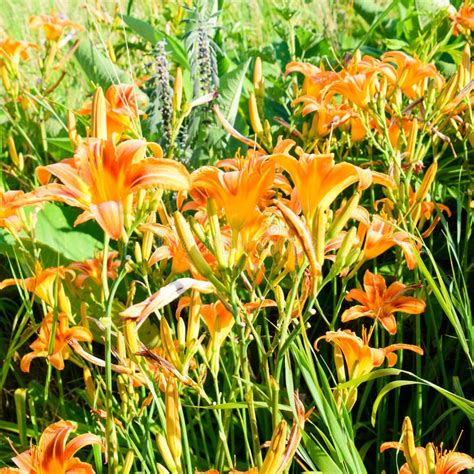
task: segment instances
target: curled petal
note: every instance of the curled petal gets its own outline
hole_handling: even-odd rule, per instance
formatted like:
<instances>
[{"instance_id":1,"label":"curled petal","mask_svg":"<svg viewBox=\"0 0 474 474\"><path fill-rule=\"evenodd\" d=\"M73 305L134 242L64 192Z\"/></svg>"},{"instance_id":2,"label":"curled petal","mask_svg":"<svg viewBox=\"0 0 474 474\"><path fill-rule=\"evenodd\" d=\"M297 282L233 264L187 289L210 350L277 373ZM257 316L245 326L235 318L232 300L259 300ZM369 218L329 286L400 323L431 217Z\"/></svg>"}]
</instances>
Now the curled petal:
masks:
<instances>
[{"instance_id":1,"label":"curled petal","mask_svg":"<svg viewBox=\"0 0 474 474\"><path fill-rule=\"evenodd\" d=\"M123 317L142 320L146 318L149 314L162 308L173 301L186 291L190 289L194 289L201 292L207 293L211 293L216 290L210 282L197 280L190 278L182 278L163 287L157 292L142 302L132 306L119 314Z\"/></svg>"}]
</instances>

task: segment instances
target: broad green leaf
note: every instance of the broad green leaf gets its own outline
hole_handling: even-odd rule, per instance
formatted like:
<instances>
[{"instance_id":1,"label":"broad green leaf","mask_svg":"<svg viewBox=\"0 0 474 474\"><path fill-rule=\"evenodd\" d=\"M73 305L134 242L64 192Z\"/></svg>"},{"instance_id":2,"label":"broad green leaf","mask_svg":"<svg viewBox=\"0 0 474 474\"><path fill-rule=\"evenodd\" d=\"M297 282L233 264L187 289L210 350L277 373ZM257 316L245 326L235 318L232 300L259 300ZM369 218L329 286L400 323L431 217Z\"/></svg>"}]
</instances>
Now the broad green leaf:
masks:
<instances>
[{"instance_id":1,"label":"broad green leaf","mask_svg":"<svg viewBox=\"0 0 474 474\"><path fill-rule=\"evenodd\" d=\"M72 226L79 213L77 210L69 207L61 207L55 204L47 203L44 208L40 211L35 229L36 242L47 247L57 254L68 260L79 261L94 257L98 250L102 249L102 233L98 227L92 222L84 223L77 227Z\"/></svg>"},{"instance_id":2,"label":"broad green leaf","mask_svg":"<svg viewBox=\"0 0 474 474\"><path fill-rule=\"evenodd\" d=\"M238 112L239 103L241 98L245 81L245 77L250 63L250 58L246 62L241 64L234 69L223 76L220 80L219 93L220 105L224 115L231 125L233 126Z\"/></svg>"},{"instance_id":3,"label":"broad green leaf","mask_svg":"<svg viewBox=\"0 0 474 474\"><path fill-rule=\"evenodd\" d=\"M175 38L155 29L150 23L124 14L122 17L126 24L134 31L141 36L147 41L153 44L161 40L166 40L173 60L177 63L184 69L189 69L189 64L186 52L180 41Z\"/></svg>"},{"instance_id":4,"label":"broad green leaf","mask_svg":"<svg viewBox=\"0 0 474 474\"><path fill-rule=\"evenodd\" d=\"M141 36L147 41L153 44L158 41L157 35L153 26L149 23L143 20L127 15L123 15L122 18L129 27L134 31Z\"/></svg>"},{"instance_id":5,"label":"broad green leaf","mask_svg":"<svg viewBox=\"0 0 474 474\"><path fill-rule=\"evenodd\" d=\"M105 91L111 84L120 83L129 83L130 80L127 74L112 63L109 58L103 55L91 41L86 38L83 38L74 54L76 59L88 78L95 84L102 87Z\"/></svg>"}]
</instances>

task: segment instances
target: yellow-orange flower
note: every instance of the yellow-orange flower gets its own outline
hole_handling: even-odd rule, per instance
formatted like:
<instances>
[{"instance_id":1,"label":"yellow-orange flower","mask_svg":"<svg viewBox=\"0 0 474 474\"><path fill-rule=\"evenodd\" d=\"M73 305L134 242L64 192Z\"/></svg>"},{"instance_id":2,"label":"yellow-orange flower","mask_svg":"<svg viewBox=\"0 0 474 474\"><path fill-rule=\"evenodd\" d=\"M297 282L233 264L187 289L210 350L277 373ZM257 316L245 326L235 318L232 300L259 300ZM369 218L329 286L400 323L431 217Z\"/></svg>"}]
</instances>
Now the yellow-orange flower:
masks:
<instances>
[{"instance_id":1,"label":"yellow-orange flower","mask_svg":"<svg viewBox=\"0 0 474 474\"><path fill-rule=\"evenodd\" d=\"M467 34L474 29L474 4L471 3L471 0L465 0L459 11L449 17L453 23L453 35L456 36L460 33Z\"/></svg>"},{"instance_id":2,"label":"yellow-orange flower","mask_svg":"<svg viewBox=\"0 0 474 474\"><path fill-rule=\"evenodd\" d=\"M341 321L345 322L365 316L378 320L386 330L391 334L396 334L397 330L397 323L393 313L396 312L402 312L410 314L421 314L425 309L426 305L421 299L413 297L404 296L404 294L412 288L399 282L394 282L387 288L384 277L380 275L374 274L367 270L364 276L364 286L365 292L359 289L354 289L350 290L345 299L351 301L355 300L362 304L352 307L344 312L341 317Z\"/></svg>"},{"instance_id":3,"label":"yellow-orange flower","mask_svg":"<svg viewBox=\"0 0 474 474\"><path fill-rule=\"evenodd\" d=\"M410 99L418 99L423 93L426 86L426 81L429 77L433 79L438 89L444 84L444 79L433 64L425 64L418 59L412 57L401 51L390 51L382 55L382 61L385 63L390 63L396 66L394 78L391 74L386 76L391 83L391 89L400 88L405 95Z\"/></svg>"},{"instance_id":4,"label":"yellow-orange flower","mask_svg":"<svg viewBox=\"0 0 474 474\"><path fill-rule=\"evenodd\" d=\"M189 174L182 164L171 160L163 159L161 147L152 143L156 158L144 158L148 143L140 140L127 140L116 146L112 141L92 138L83 141L78 147L74 157L51 165L38 167L36 171L40 181L44 185L32 193L38 199L64 202L72 206L82 208L85 212L76 220L76 224L94 218L107 234L113 239L119 239L124 229L124 202L128 196L139 190L152 187L179 191L189 188ZM46 184L51 174L59 179L61 184L56 183Z\"/></svg>"},{"instance_id":5,"label":"yellow-orange flower","mask_svg":"<svg viewBox=\"0 0 474 474\"><path fill-rule=\"evenodd\" d=\"M67 269L74 271L75 275L74 280L75 285L80 289L84 288L85 283L90 279L96 284L100 286L101 284L103 259L103 255L101 251L97 257L80 262L74 262L68 265ZM113 280L116 276L116 269L121 265L119 261L115 260L118 255L118 252L109 252L107 256L107 277Z\"/></svg>"},{"instance_id":6,"label":"yellow-orange flower","mask_svg":"<svg viewBox=\"0 0 474 474\"><path fill-rule=\"evenodd\" d=\"M30 42L24 41L18 41L8 37L1 41L0 42L0 65L3 65L4 61L3 60L13 64L14 66L18 66L20 59L25 60L29 58L27 51L29 48L33 48L37 49L39 47L35 44Z\"/></svg>"},{"instance_id":7,"label":"yellow-orange flower","mask_svg":"<svg viewBox=\"0 0 474 474\"><path fill-rule=\"evenodd\" d=\"M352 331L346 330L339 330L337 331L330 331L316 340L315 345L316 349L319 340L324 339L328 342L332 343L341 351L345 361L348 379L353 380L369 373L375 368L380 367L387 358L389 367L395 366L397 360L397 356L394 351L406 349L417 353L423 356L423 351L420 347L413 345L400 343L391 345L384 348L375 348L369 347L367 337L364 333L362 338L358 337Z\"/></svg>"},{"instance_id":8,"label":"yellow-orange flower","mask_svg":"<svg viewBox=\"0 0 474 474\"><path fill-rule=\"evenodd\" d=\"M133 131L136 127L139 116L144 113L138 107L146 101L146 96L133 85L129 84L113 84L107 90L105 94L106 117L107 129L107 136L110 137L114 134L122 135L125 131ZM79 113L83 115L91 115L93 108L92 101L86 103Z\"/></svg>"},{"instance_id":9,"label":"yellow-orange flower","mask_svg":"<svg viewBox=\"0 0 474 474\"><path fill-rule=\"evenodd\" d=\"M23 223L19 212L24 203L22 199L24 195L23 191L14 190L4 192L0 191L0 227L4 227L14 232L18 232L23 228Z\"/></svg>"},{"instance_id":10,"label":"yellow-orange flower","mask_svg":"<svg viewBox=\"0 0 474 474\"><path fill-rule=\"evenodd\" d=\"M380 452L383 452L388 449L396 449L403 452L407 461L400 469L399 474L427 474L431 473L438 474L456 474L466 469L474 469L474 458L466 454L447 450L443 450L443 444L436 448L433 443L429 443L424 447L415 447L413 428L409 417L405 417L403 425L402 442L386 442L381 445Z\"/></svg>"},{"instance_id":11,"label":"yellow-orange flower","mask_svg":"<svg viewBox=\"0 0 474 474\"><path fill-rule=\"evenodd\" d=\"M68 359L70 354L70 349L68 343L71 339L82 342L92 342L92 334L87 328L80 326L69 327L69 322L67 314L63 313L59 313L55 330L53 350L49 355L49 347L53 322L53 313L48 313L45 317L41 325L39 332L38 337L30 346L33 351L23 356L21 360L20 367L23 372L29 372L31 363L34 358L43 357L47 358L54 367L59 370L64 370L64 360Z\"/></svg>"},{"instance_id":12,"label":"yellow-orange flower","mask_svg":"<svg viewBox=\"0 0 474 474\"><path fill-rule=\"evenodd\" d=\"M266 158L252 158L245 161L241 169L226 172L216 167L206 166L196 170L193 174L192 187L203 189L216 200L219 206L223 207L229 225L236 231L240 231L245 224L253 219L258 212L258 203L272 185L275 176L274 163Z\"/></svg>"},{"instance_id":13,"label":"yellow-orange flower","mask_svg":"<svg viewBox=\"0 0 474 474\"><path fill-rule=\"evenodd\" d=\"M378 215L373 216L372 221L368 217L368 213L364 210L364 217L359 226L358 233L358 239L360 243L364 242L363 247L363 259L368 260L375 258L394 246L398 246L402 248L407 265L409 269L414 269L416 265L415 249L418 244L410 235L403 231L397 231L391 223L384 220Z\"/></svg>"},{"instance_id":14,"label":"yellow-orange flower","mask_svg":"<svg viewBox=\"0 0 474 474\"><path fill-rule=\"evenodd\" d=\"M368 74L360 73L353 75L349 75L333 83L327 88L328 94L328 98L331 98L333 94L341 94L345 99L363 109L365 109L374 99L378 86L377 76L374 74Z\"/></svg>"},{"instance_id":15,"label":"yellow-orange flower","mask_svg":"<svg viewBox=\"0 0 474 474\"><path fill-rule=\"evenodd\" d=\"M359 188L364 189L372 183L372 176L370 170L364 170L347 162L334 164L334 158L332 154L319 155L303 153L301 149L296 149L299 156L299 161L288 154L279 154L271 155L271 159L289 173L296 189L303 213L310 226L318 207L324 209L328 208L341 192L355 182L359 182Z\"/></svg>"},{"instance_id":16,"label":"yellow-orange flower","mask_svg":"<svg viewBox=\"0 0 474 474\"><path fill-rule=\"evenodd\" d=\"M83 462L74 456L76 452L86 446L94 444L102 445L102 439L96 435L88 433L80 435L67 443L67 440L71 433L76 430L77 425L70 421L59 421L48 426L41 435L38 446L33 446L28 450L11 459L19 469L5 468L0 469L0 473L5 474L15 473L32 474L94 474L95 472L93 468L90 464Z\"/></svg>"},{"instance_id":17,"label":"yellow-orange flower","mask_svg":"<svg viewBox=\"0 0 474 474\"><path fill-rule=\"evenodd\" d=\"M54 267L43 269L40 263L36 261L35 268L35 276L22 279L11 278L0 281L0 290L12 285L19 285L28 291L34 294L52 308L57 303L62 307L61 309L65 310L68 305L64 306L65 300L64 288L58 279L63 280L66 276L66 270L62 267ZM59 301L56 303L56 292Z\"/></svg>"},{"instance_id":18,"label":"yellow-orange flower","mask_svg":"<svg viewBox=\"0 0 474 474\"><path fill-rule=\"evenodd\" d=\"M71 28L78 31L83 31L83 26L71 21L64 16L56 14L47 15L43 14L44 15L30 16L28 26L33 29L43 28L47 39L52 41L60 39L63 33L66 28Z\"/></svg>"}]
</instances>

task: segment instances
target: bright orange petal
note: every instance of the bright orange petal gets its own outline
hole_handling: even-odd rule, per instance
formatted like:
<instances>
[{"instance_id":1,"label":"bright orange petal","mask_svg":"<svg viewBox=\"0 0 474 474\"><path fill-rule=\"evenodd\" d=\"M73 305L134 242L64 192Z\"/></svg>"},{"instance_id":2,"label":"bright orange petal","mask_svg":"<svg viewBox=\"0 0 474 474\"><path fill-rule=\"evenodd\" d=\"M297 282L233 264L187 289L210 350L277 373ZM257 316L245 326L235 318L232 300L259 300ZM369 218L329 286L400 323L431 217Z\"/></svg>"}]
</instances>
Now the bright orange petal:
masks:
<instances>
[{"instance_id":1,"label":"bright orange petal","mask_svg":"<svg viewBox=\"0 0 474 474\"><path fill-rule=\"evenodd\" d=\"M91 213L102 228L113 240L118 240L122 234L124 227L124 213L122 203L115 201L109 201L96 204L91 204L90 209L91 209Z\"/></svg>"}]
</instances>

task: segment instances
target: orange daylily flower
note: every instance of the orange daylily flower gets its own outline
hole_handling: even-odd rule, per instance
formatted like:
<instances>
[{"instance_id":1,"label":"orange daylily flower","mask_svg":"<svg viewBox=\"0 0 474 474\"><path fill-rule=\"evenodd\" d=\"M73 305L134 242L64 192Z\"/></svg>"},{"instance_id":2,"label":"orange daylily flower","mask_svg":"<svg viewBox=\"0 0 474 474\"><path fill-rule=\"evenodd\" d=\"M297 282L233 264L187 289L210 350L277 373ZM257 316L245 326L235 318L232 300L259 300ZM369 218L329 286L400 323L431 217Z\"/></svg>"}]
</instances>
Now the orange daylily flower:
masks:
<instances>
[{"instance_id":1,"label":"orange daylily flower","mask_svg":"<svg viewBox=\"0 0 474 474\"><path fill-rule=\"evenodd\" d=\"M443 444L436 448L433 443L429 443L424 447L416 447L415 444L412 424L409 417L405 417L403 424L402 442L386 442L381 445L380 452L383 452L388 449L396 449L403 452L407 461L401 468L399 474L456 474L466 469L474 469L474 458L466 454L447 450L443 450Z\"/></svg>"},{"instance_id":2,"label":"orange daylily flower","mask_svg":"<svg viewBox=\"0 0 474 474\"><path fill-rule=\"evenodd\" d=\"M362 339L349 330L328 331L326 335L319 337L315 342L316 350L318 342L322 339L332 343L341 351L345 361L346 367L346 371L348 379L353 380L369 373L375 368L380 367L387 358L389 367L395 366L397 360L397 356L394 351L406 349L423 355L423 351L420 347L413 345L400 343L391 345L384 348L375 348L369 347L367 334L363 333Z\"/></svg>"},{"instance_id":3,"label":"orange daylily flower","mask_svg":"<svg viewBox=\"0 0 474 474\"><path fill-rule=\"evenodd\" d=\"M15 190L4 192L0 191L0 227L4 227L13 232L19 232L23 227L23 222L20 213L20 209L24 204L22 199L24 195L24 191Z\"/></svg>"},{"instance_id":4,"label":"orange daylily flower","mask_svg":"<svg viewBox=\"0 0 474 474\"><path fill-rule=\"evenodd\" d=\"M86 446L94 444L102 445L102 441L100 437L96 435L88 433L77 436L72 440L66 443L69 436L77 427L76 423L69 421L59 421L48 426L41 435L38 446L33 446L28 450L11 459L19 469L7 468L0 469L1 474L19 473L24 474L94 474L95 472L93 468L90 464L83 462L74 456L76 452Z\"/></svg>"},{"instance_id":5,"label":"orange daylily flower","mask_svg":"<svg viewBox=\"0 0 474 474\"><path fill-rule=\"evenodd\" d=\"M465 0L463 4L457 13L449 16L453 24L453 35L456 36L460 33L467 35L470 31L474 30L474 4L471 3L471 0Z\"/></svg>"},{"instance_id":6,"label":"orange daylily flower","mask_svg":"<svg viewBox=\"0 0 474 474\"><path fill-rule=\"evenodd\" d=\"M364 242L363 247L363 259L368 260L375 258L394 246L398 246L402 248L408 268L412 270L416 267L416 263L415 250L418 245L417 241L407 233L403 231L397 231L393 225L389 222L384 220L378 215L374 215L371 221L366 210L360 214L364 216L359 226L358 233L358 240L360 243Z\"/></svg>"},{"instance_id":7,"label":"orange daylily flower","mask_svg":"<svg viewBox=\"0 0 474 474\"><path fill-rule=\"evenodd\" d=\"M319 340L323 339L334 344L334 355L338 378L339 382L344 382L348 380L354 380L370 373L373 369L381 366L386 358L390 367L394 366L397 360L397 356L393 351L407 349L422 355L423 351L420 347L413 345L399 343L383 348L373 348L368 345L370 336L363 330L362 338L358 337L352 331L346 330L339 330L328 332L315 341L315 347L318 351L317 345ZM356 401L358 394L358 389L356 385L349 388L336 388L333 393L338 404L343 403L350 412Z\"/></svg>"},{"instance_id":8,"label":"orange daylily flower","mask_svg":"<svg viewBox=\"0 0 474 474\"><path fill-rule=\"evenodd\" d=\"M58 40L62 37L63 33L66 28L71 28L78 31L82 31L84 28L79 24L71 21L64 16L56 14L48 15L42 14L44 15L30 16L28 26L33 29L43 28L47 39L53 41Z\"/></svg>"},{"instance_id":9,"label":"orange daylily flower","mask_svg":"<svg viewBox=\"0 0 474 474\"><path fill-rule=\"evenodd\" d=\"M137 89L134 85L128 84L113 84L107 90L105 94L106 119L107 127L107 135L110 139L115 133L121 136L124 132L134 130L138 121L139 115L145 114L138 106L146 102L147 96ZM83 106L79 113L83 115L88 115L92 114L93 108L93 104L91 100Z\"/></svg>"},{"instance_id":10,"label":"orange daylily flower","mask_svg":"<svg viewBox=\"0 0 474 474\"><path fill-rule=\"evenodd\" d=\"M269 157L290 174L296 189L303 213L310 225L318 208L327 209L339 194L352 184L359 181L359 189L365 189L372 183L372 173L368 170L364 170L347 162L335 164L333 154L318 155L305 153L299 148L295 150L299 156L299 160L287 154L276 154Z\"/></svg>"},{"instance_id":11,"label":"orange daylily flower","mask_svg":"<svg viewBox=\"0 0 474 474\"><path fill-rule=\"evenodd\" d=\"M139 190L151 187L179 191L189 188L189 175L185 167L180 163L162 158L162 148L155 144L149 144L141 140L127 140L116 146L113 141L91 138L85 140L79 145L73 158L46 166L39 166L36 171L42 186L31 194L39 199L64 202L69 205L83 209L84 213L80 215L75 224L81 223L94 218L107 234L113 239L118 240L124 231L124 202L128 196ZM147 146L152 146L156 156L152 158L144 158ZM59 179L61 183L46 184L51 174Z\"/></svg>"},{"instance_id":12,"label":"orange daylily flower","mask_svg":"<svg viewBox=\"0 0 474 474\"><path fill-rule=\"evenodd\" d=\"M210 196L214 198L219 206L223 207L229 225L237 232L257 214L259 201L271 187L275 176L274 163L265 157L260 158L247 159L239 170L226 172L216 167L204 166L193 173L192 187L204 189Z\"/></svg>"},{"instance_id":13,"label":"orange daylily flower","mask_svg":"<svg viewBox=\"0 0 474 474\"><path fill-rule=\"evenodd\" d=\"M22 286L28 291L34 294L48 305L54 308L56 301L56 286L57 288L58 303L62 310L66 311L68 308L67 300L64 291L64 289L60 281L66 277L67 270L63 267L54 267L43 269L40 263L36 261L35 266L35 275L32 277L21 279L12 278L6 279L0 282L0 290L9 286L18 285Z\"/></svg>"},{"instance_id":14,"label":"orange daylily flower","mask_svg":"<svg viewBox=\"0 0 474 474\"><path fill-rule=\"evenodd\" d=\"M3 65L3 59L17 67L21 59L26 61L29 57L27 51L30 48L38 49L38 45L30 42L24 41L18 41L13 39L7 36L4 40L0 41L0 65Z\"/></svg>"},{"instance_id":15,"label":"orange daylily flower","mask_svg":"<svg viewBox=\"0 0 474 474\"><path fill-rule=\"evenodd\" d=\"M442 87L444 83L444 78L438 71L434 64L425 64L418 59L412 57L401 51L391 51L383 54L381 58L384 63L390 63L396 65L395 73L395 77L390 77L393 75L387 75L393 89L398 88L410 99L416 99L423 95L426 85L426 81L429 77L433 79L438 89Z\"/></svg>"},{"instance_id":16,"label":"orange daylily flower","mask_svg":"<svg viewBox=\"0 0 474 474\"><path fill-rule=\"evenodd\" d=\"M347 100L361 108L364 109L373 101L378 88L378 82L376 74L368 74L360 73L353 75L349 75L339 80L332 83L327 89L329 99L331 99L334 94L340 94Z\"/></svg>"},{"instance_id":17,"label":"orange daylily flower","mask_svg":"<svg viewBox=\"0 0 474 474\"><path fill-rule=\"evenodd\" d=\"M341 317L343 323L365 316L370 317L380 322L385 329L391 334L396 334L397 330L397 323L393 313L396 312L402 312L410 314L420 314L425 310L426 304L419 298L404 296L405 293L413 288L405 285L399 282L394 282L387 288L384 277L380 275L374 274L367 270L364 276L364 286L365 292L359 289L353 289L349 291L346 297L347 301L357 300L361 305L354 306L344 312Z\"/></svg>"},{"instance_id":18,"label":"orange daylily flower","mask_svg":"<svg viewBox=\"0 0 474 474\"><path fill-rule=\"evenodd\" d=\"M323 64L318 67L309 63L295 62L290 62L286 67L285 76L293 72L301 72L305 77L302 88L302 95L309 96L316 98L320 98L325 87L340 78L337 72L331 71L326 71Z\"/></svg>"},{"instance_id":19,"label":"orange daylily flower","mask_svg":"<svg viewBox=\"0 0 474 474\"><path fill-rule=\"evenodd\" d=\"M53 313L48 313L45 317L40 327L38 337L30 346L33 351L23 356L21 360L20 367L23 372L29 372L31 361L35 358L42 357L46 357L55 368L59 370L64 370L64 360L68 359L70 354L70 349L68 342L72 339L82 342L92 342L93 338L91 332L87 328L80 326L69 327L69 320L67 314L63 313L59 313L54 337L54 346L51 354L49 354L49 347L53 322Z\"/></svg>"},{"instance_id":20,"label":"orange daylily flower","mask_svg":"<svg viewBox=\"0 0 474 474\"><path fill-rule=\"evenodd\" d=\"M74 262L65 267L68 269L74 271L75 275L74 282L78 288L83 289L88 279L92 280L96 285L101 286L102 284L102 275L103 253L99 252L98 256L81 262ZM117 275L116 270L121 265L119 261L115 260L118 255L118 252L109 252L107 256L107 277L110 279L114 279Z\"/></svg>"},{"instance_id":21,"label":"orange daylily flower","mask_svg":"<svg viewBox=\"0 0 474 474\"><path fill-rule=\"evenodd\" d=\"M224 305L221 301L209 304L201 304L199 308L199 312L208 328L212 340L218 348L220 347L229 334L235 322L235 320L232 314Z\"/></svg>"}]
</instances>

